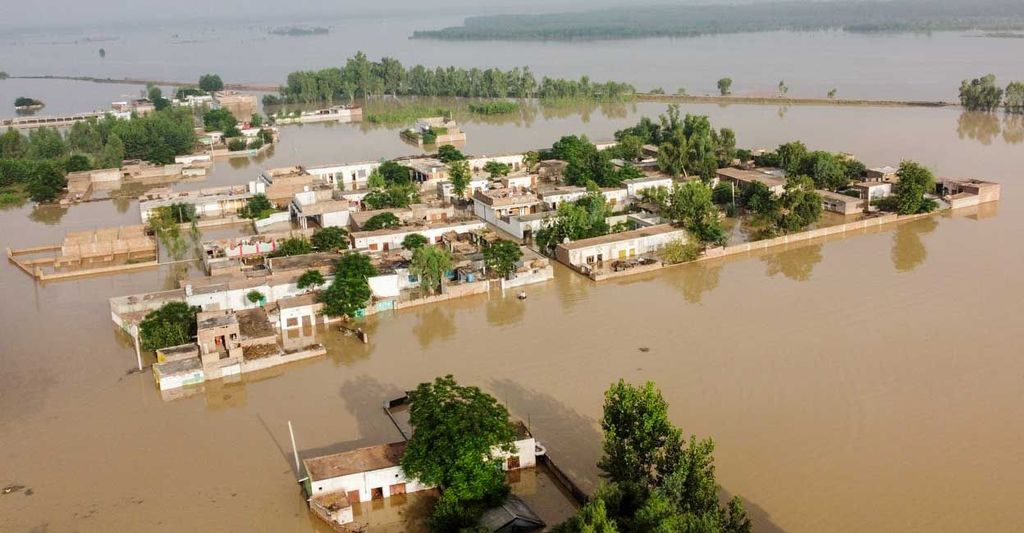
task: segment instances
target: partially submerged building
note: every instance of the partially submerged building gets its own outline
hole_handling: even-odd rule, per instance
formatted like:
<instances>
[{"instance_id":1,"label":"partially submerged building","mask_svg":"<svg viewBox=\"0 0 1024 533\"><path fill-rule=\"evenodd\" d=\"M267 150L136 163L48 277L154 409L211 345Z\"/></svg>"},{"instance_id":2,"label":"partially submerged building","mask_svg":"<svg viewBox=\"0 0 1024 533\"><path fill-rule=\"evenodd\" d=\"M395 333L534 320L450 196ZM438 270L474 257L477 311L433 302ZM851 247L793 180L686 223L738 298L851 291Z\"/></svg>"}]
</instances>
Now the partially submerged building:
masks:
<instances>
[{"instance_id":1,"label":"partially submerged building","mask_svg":"<svg viewBox=\"0 0 1024 533\"><path fill-rule=\"evenodd\" d=\"M687 242L686 231L668 224L661 224L633 230L558 244L555 250L555 256L562 263L595 279L605 276L610 272L617 272L642 266L660 266L660 261L654 255L672 241Z\"/></svg>"},{"instance_id":2,"label":"partially submerged building","mask_svg":"<svg viewBox=\"0 0 1024 533\"><path fill-rule=\"evenodd\" d=\"M773 193L780 194L784 193L785 183L785 179L776 173L758 169L752 170L747 170L728 167L719 169L715 172L717 180L735 184L739 189L756 183L760 183L764 185Z\"/></svg>"},{"instance_id":3,"label":"partially submerged building","mask_svg":"<svg viewBox=\"0 0 1024 533\"><path fill-rule=\"evenodd\" d=\"M852 215L864 212L868 206L868 201L861 198L847 195L826 190L818 190L817 192L821 196L823 209L827 211L834 212L845 216Z\"/></svg>"},{"instance_id":4,"label":"partially submerged building","mask_svg":"<svg viewBox=\"0 0 1024 533\"><path fill-rule=\"evenodd\" d=\"M158 246L155 238L148 233L145 224L83 231L68 232L62 244L18 249L7 249L8 258L24 271L40 280L69 278L97 274L113 273L158 266Z\"/></svg>"},{"instance_id":5,"label":"partially submerged building","mask_svg":"<svg viewBox=\"0 0 1024 533\"><path fill-rule=\"evenodd\" d=\"M1001 187L998 183L975 179L943 178L940 186L944 198L950 203L950 207L954 209L998 201L1001 194Z\"/></svg>"}]
</instances>

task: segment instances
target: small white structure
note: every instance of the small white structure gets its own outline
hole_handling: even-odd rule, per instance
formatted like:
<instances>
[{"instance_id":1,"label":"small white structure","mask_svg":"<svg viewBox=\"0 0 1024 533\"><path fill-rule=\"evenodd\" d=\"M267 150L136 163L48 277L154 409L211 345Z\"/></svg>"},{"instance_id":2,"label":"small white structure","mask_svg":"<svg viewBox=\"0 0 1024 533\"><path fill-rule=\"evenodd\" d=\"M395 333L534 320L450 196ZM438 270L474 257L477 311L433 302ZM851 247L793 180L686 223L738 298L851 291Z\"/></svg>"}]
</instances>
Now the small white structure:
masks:
<instances>
[{"instance_id":1,"label":"small white structure","mask_svg":"<svg viewBox=\"0 0 1024 533\"><path fill-rule=\"evenodd\" d=\"M340 192L332 188L319 188L313 190L309 190L296 193L289 207L291 217L297 220L300 228L306 229L311 220L321 228L332 227L348 227L350 219L350 203L341 197Z\"/></svg>"},{"instance_id":2,"label":"small white structure","mask_svg":"<svg viewBox=\"0 0 1024 533\"><path fill-rule=\"evenodd\" d=\"M485 228L487 224L482 220L465 220L458 221L406 226L370 231L353 232L350 236L353 248L357 250L382 251L401 249L404 238L411 234L420 234L427 238L430 243L440 243L442 235L448 232L465 233Z\"/></svg>"},{"instance_id":3,"label":"small white structure","mask_svg":"<svg viewBox=\"0 0 1024 533\"><path fill-rule=\"evenodd\" d=\"M344 191L353 191L367 187L369 177L375 169L380 166L380 162L374 161L366 161L362 162L347 163L332 165L325 165L306 168L307 173L317 176L324 182L332 185Z\"/></svg>"},{"instance_id":4,"label":"small white structure","mask_svg":"<svg viewBox=\"0 0 1024 533\"><path fill-rule=\"evenodd\" d=\"M632 199L639 198L642 191L650 189L663 188L671 190L674 182L672 178L668 176L648 176L648 177L626 180L622 183L626 188L628 196Z\"/></svg>"}]
</instances>

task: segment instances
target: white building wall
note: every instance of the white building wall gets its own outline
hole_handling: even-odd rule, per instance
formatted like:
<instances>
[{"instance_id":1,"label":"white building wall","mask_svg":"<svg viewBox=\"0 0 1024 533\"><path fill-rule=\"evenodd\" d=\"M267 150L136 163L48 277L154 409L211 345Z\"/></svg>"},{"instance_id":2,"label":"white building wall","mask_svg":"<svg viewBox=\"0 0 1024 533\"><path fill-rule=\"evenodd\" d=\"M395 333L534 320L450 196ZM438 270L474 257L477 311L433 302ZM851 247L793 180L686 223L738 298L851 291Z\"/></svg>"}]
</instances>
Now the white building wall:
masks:
<instances>
[{"instance_id":1,"label":"white building wall","mask_svg":"<svg viewBox=\"0 0 1024 533\"><path fill-rule=\"evenodd\" d=\"M375 488L382 488L384 498L390 497L390 485L405 483L407 493L417 492L433 487L425 485L414 479L407 479L399 466L387 468L322 480L310 483L314 495L321 493L359 491L359 502L371 500L371 490Z\"/></svg>"},{"instance_id":2,"label":"white building wall","mask_svg":"<svg viewBox=\"0 0 1024 533\"><path fill-rule=\"evenodd\" d=\"M686 240L686 233L682 230L672 232L643 237L638 237L610 243L604 243L579 249L569 250L569 257L571 265L580 266L586 263L586 258L602 255L604 261L617 260L620 256L619 251L623 252L626 258L656 251L675 239Z\"/></svg>"},{"instance_id":3,"label":"white building wall","mask_svg":"<svg viewBox=\"0 0 1024 533\"><path fill-rule=\"evenodd\" d=\"M407 236L414 233L422 235L432 243L440 242L439 238L446 232L452 231L463 233L486 227L486 223L481 219L460 224L429 228L411 228L407 231L399 231L392 234L353 236L354 248L359 249L370 249L383 250L385 243L389 249L401 249L403 239ZM372 248L375 244L376 248Z\"/></svg>"}]
</instances>

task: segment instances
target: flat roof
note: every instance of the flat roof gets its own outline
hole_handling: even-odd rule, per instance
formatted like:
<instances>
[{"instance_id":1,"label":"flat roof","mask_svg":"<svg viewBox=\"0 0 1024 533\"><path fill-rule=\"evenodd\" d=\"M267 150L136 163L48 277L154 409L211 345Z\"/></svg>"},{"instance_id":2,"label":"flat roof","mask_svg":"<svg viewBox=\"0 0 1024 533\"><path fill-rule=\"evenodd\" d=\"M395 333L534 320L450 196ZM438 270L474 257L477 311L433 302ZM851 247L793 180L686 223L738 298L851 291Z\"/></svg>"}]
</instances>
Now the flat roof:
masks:
<instances>
[{"instance_id":1,"label":"flat roof","mask_svg":"<svg viewBox=\"0 0 1024 533\"><path fill-rule=\"evenodd\" d=\"M316 294L312 293L297 296L278 299L277 303L280 309L288 309L316 305L318 302Z\"/></svg>"},{"instance_id":2,"label":"flat roof","mask_svg":"<svg viewBox=\"0 0 1024 533\"><path fill-rule=\"evenodd\" d=\"M198 357L183 359L154 364L153 367L156 372L162 376L167 376L185 373L191 373L202 368L202 363Z\"/></svg>"},{"instance_id":3,"label":"flat roof","mask_svg":"<svg viewBox=\"0 0 1024 533\"><path fill-rule=\"evenodd\" d=\"M324 456L306 459L303 462L311 480L316 481L388 468L398 466L408 443L404 441L361 448L355 450Z\"/></svg>"},{"instance_id":4,"label":"flat roof","mask_svg":"<svg viewBox=\"0 0 1024 533\"><path fill-rule=\"evenodd\" d=\"M332 266L340 256L340 254L324 252L316 252L308 254L291 256L273 257L268 259L268 266L272 271L277 272Z\"/></svg>"},{"instance_id":5,"label":"flat roof","mask_svg":"<svg viewBox=\"0 0 1024 533\"><path fill-rule=\"evenodd\" d=\"M777 176L760 171L746 170L728 167L730 168L722 168L717 170L716 174L723 177L745 182L759 182L771 187L777 186L785 184L785 180Z\"/></svg>"},{"instance_id":6,"label":"flat roof","mask_svg":"<svg viewBox=\"0 0 1024 533\"><path fill-rule=\"evenodd\" d=\"M199 320L198 325L198 329L201 330L211 328L231 325L238 323L237 318L233 312L228 314L224 314L206 317Z\"/></svg>"},{"instance_id":7,"label":"flat roof","mask_svg":"<svg viewBox=\"0 0 1024 533\"><path fill-rule=\"evenodd\" d=\"M666 175L660 176L654 175L656 176L649 176L641 178L636 178L622 181L623 184L636 184L653 182L664 181L674 181L671 177Z\"/></svg>"},{"instance_id":8,"label":"flat roof","mask_svg":"<svg viewBox=\"0 0 1024 533\"><path fill-rule=\"evenodd\" d=\"M852 202L863 202L864 200L858 197L854 197L843 194L825 190L818 190L817 192L824 198L829 198L835 200L842 201L847 203Z\"/></svg>"},{"instance_id":9,"label":"flat roof","mask_svg":"<svg viewBox=\"0 0 1024 533\"><path fill-rule=\"evenodd\" d=\"M622 241L637 238L647 237L675 232L684 232L682 228L677 228L669 224L661 224L657 225L624 232L614 233L596 237L574 241L566 244L559 244L558 246L568 250L580 249L597 245Z\"/></svg>"}]
</instances>

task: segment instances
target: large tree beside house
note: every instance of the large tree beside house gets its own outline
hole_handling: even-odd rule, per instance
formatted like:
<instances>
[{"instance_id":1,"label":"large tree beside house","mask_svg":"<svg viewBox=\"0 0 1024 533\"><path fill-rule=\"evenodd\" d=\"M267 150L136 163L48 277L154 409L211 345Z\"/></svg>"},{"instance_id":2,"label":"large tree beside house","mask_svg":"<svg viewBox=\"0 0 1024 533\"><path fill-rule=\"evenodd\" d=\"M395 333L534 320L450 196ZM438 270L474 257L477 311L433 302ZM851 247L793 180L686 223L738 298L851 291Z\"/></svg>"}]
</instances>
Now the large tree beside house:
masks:
<instances>
[{"instance_id":1,"label":"large tree beside house","mask_svg":"<svg viewBox=\"0 0 1024 533\"><path fill-rule=\"evenodd\" d=\"M434 246L419 246L414 252L410 267L412 273L419 277L420 287L428 293L439 292L445 273L452 269L452 259L450 254L447 250Z\"/></svg>"},{"instance_id":2,"label":"large tree beside house","mask_svg":"<svg viewBox=\"0 0 1024 533\"><path fill-rule=\"evenodd\" d=\"M324 305L323 312L327 317L353 317L368 304L372 295L368 282L368 278L374 276L377 272L367 256L352 251L342 256L336 265L334 278L331 284L318 294L318 299Z\"/></svg>"},{"instance_id":3,"label":"large tree beside house","mask_svg":"<svg viewBox=\"0 0 1024 533\"><path fill-rule=\"evenodd\" d=\"M430 521L434 531L454 531L475 526L483 511L502 500L508 491L503 470L504 459L496 452L502 451L510 453L514 451L515 432L506 409L494 398L476 387L460 385L449 375L420 385L410 393L410 422L414 430L401 461L401 467L406 476L440 488L441 494Z\"/></svg>"},{"instance_id":4,"label":"large tree beside house","mask_svg":"<svg viewBox=\"0 0 1024 533\"><path fill-rule=\"evenodd\" d=\"M522 258L522 252L518 244L505 239L500 239L487 246L483 251L484 261L486 266L503 278L508 278L511 273L515 271L516 263Z\"/></svg>"}]
</instances>

